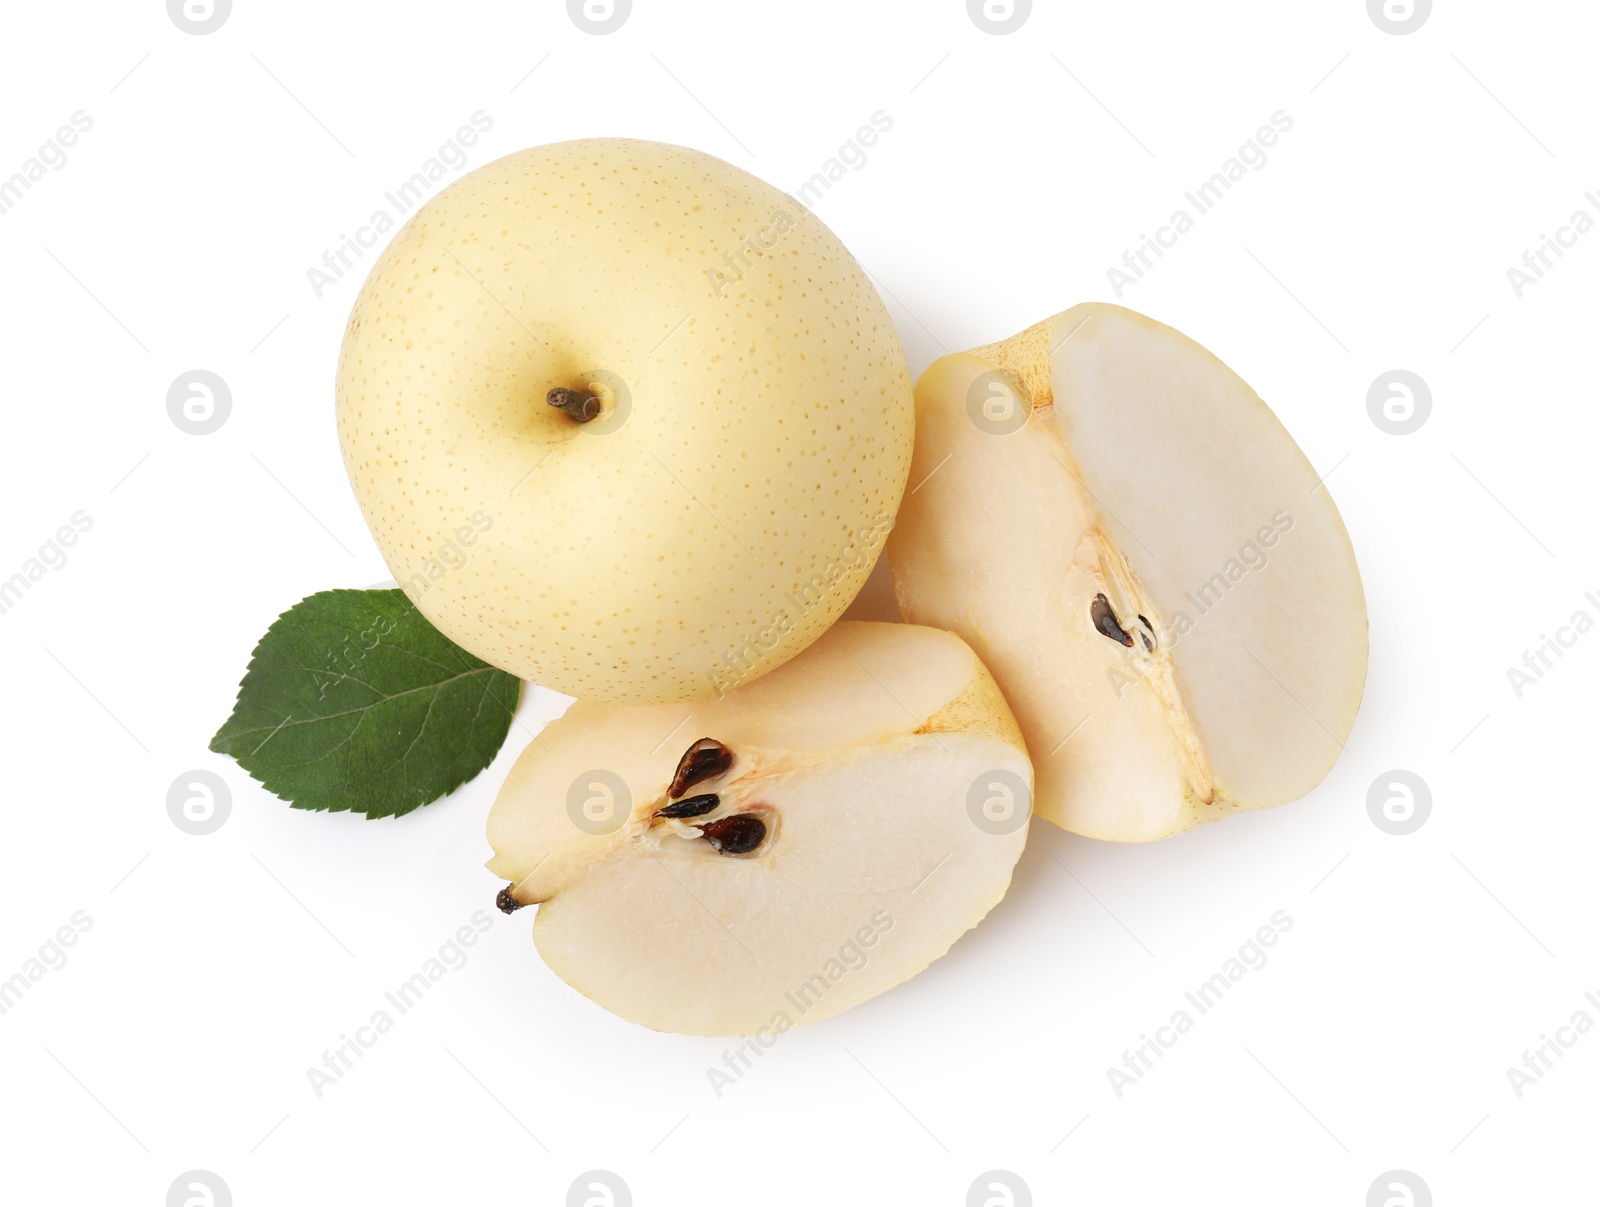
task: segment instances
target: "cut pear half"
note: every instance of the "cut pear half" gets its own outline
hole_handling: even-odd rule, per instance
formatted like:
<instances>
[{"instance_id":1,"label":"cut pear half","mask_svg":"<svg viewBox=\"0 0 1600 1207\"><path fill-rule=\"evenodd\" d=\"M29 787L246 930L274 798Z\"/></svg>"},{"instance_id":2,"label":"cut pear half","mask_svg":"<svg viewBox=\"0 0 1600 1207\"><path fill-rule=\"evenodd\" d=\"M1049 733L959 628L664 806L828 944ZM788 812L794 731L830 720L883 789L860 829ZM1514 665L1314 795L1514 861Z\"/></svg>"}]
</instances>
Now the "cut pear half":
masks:
<instances>
[{"instance_id":1,"label":"cut pear half","mask_svg":"<svg viewBox=\"0 0 1600 1207\"><path fill-rule=\"evenodd\" d=\"M698 1035L771 1034L838 1013L906 980L940 956L1002 898L1025 841L1033 778L1022 737L997 685L969 647L952 634L916 626L844 621L789 663L722 696L680 705L624 706L577 702L526 748L511 772L489 817L490 870L508 882L501 908L540 903L533 934L540 953L558 975L607 1010L649 1028Z\"/></svg>"},{"instance_id":2,"label":"cut pear half","mask_svg":"<svg viewBox=\"0 0 1600 1207\"><path fill-rule=\"evenodd\" d=\"M1137 842L1165 837L1236 811L1277 806L1308 793L1333 766L1354 721L1366 674L1367 622L1359 570L1338 510L1315 470L1268 406L1220 360L1173 329L1121 307L1086 303L1028 329L1009 340L937 360L916 384L917 436L909 493L888 543L897 599L907 621L949 629L967 640L995 675L1020 722L1036 767L1036 812L1070 831L1105 839Z\"/></svg>"}]
</instances>

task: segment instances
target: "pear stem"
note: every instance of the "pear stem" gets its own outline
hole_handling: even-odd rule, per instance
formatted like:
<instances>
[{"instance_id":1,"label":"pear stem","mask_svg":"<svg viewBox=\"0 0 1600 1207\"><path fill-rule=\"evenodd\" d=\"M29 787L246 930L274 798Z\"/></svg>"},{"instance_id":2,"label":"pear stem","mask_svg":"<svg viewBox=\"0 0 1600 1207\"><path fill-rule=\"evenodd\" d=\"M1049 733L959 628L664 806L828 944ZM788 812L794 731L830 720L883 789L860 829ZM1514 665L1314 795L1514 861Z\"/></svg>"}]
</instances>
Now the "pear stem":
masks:
<instances>
[{"instance_id":1,"label":"pear stem","mask_svg":"<svg viewBox=\"0 0 1600 1207\"><path fill-rule=\"evenodd\" d=\"M598 396L579 390L557 387L550 390L547 395L547 403L563 411L575 421L581 423L587 423L598 417L602 409L602 403Z\"/></svg>"}]
</instances>

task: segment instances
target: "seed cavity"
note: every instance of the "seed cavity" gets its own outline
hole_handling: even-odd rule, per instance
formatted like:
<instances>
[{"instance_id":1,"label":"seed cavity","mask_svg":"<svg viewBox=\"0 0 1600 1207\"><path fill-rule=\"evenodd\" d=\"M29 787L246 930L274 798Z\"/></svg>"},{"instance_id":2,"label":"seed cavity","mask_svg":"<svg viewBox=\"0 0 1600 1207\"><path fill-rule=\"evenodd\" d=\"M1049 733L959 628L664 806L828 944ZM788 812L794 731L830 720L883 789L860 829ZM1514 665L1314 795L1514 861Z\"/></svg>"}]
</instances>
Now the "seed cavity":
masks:
<instances>
[{"instance_id":1,"label":"seed cavity","mask_svg":"<svg viewBox=\"0 0 1600 1207\"><path fill-rule=\"evenodd\" d=\"M744 855L756 850L765 840L768 826L757 815L745 813L728 816L706 824L701 829L701 834L713 849L724 855Z\"/></svg>"},{"instance_id":2,"label":"seed cavity","mask_svg":"<svg viewBox=\"0 0 1600 1207\"><path fill-rule=\"evenodd\" d=\"M500 890L495 899L495 905L502 912L509 915L524 907L524 903L517 901L513 895L514 884L509 884Z\"/></svg>"},{"instance_id":3,"label":"seed cavity","mask_svg":"<svg viewBox=\"0 0 1600 1207\"><path fill-rule=\"evenodd\" d=\"M1152 637L1153 629L1146 618L1140 615L1139 619L1142 626L1137 633L1147 652L1153 652L1154 644Z\"/></svg>"},{"instance_id":4,"label":"seed cavity","mask_svg":"<svg viewBox=\"0 0 1600 1207\"><path fill-rule=\"evenodd\" d=\"M660 818L679 819L691 818L701 816L714 810L720 805L720 797L713 793L689 797L667 805L657 811L655 815Z\"/></svg>"},{"instance_id":5,"label":"seed cavity","mask_svg":"<svg viewBox=\"0 0 1600 1207\"><path fill-rule=\"evenodd\" d=\"M1153 652L1155 645L1154 638L1155 630L1150 621L1143 615L1139 613L1138 618L1145 631L1140 631L1139 636L1147 651Z\"/></svg>"},{"instance_id":6,"label":"seed cavity","mask_svg":"<svg viewBox=\"0 0 1600 1207\"><path fill-rule=\"evenodd\" d=\"M1127 647L1134 647L1133 637L1122 628L1105 594L1097 594L1091 604L1090 613L1092 623L1101 634Z\"/></svg>"},{"instance_id":7,"label":"seed cavity","mask_svg":"<svg viewBox=\"0 0 1600 1207\"><path fill-rule=\"evenodd\" d=\"M598 417L603 409L601 399L595 395L584 391L558 387L550 390L547 394L547 404L562 410L578 423L587 423Z\"/></svg>"},{"instance_id":8,"label":"seed cavity","mask_svg":"<svg viewBox=\"0 0 1600 1207\"><path fill-rule=\"evenodd\" d=\"M681 758L667 793L669 799L680 798L690 787L724 773L732 766L733 752L720 742L710 738L701 738L691 745ZM662 816L694 816L690 814L680 815L663 813Z\"/></svg>"}]
</instances>

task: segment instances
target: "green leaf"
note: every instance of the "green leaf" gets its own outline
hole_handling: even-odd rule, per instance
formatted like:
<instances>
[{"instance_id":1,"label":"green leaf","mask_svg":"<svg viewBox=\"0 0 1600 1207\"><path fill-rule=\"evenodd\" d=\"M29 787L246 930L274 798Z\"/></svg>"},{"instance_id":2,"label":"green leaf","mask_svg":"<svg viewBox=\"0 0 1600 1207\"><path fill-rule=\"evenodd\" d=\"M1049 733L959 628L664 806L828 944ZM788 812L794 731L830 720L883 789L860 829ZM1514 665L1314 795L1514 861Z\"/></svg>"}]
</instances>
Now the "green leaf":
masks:
<instances>
[{"instance_id":1,"label":"green leaf","mask_svg":"<svg viewBox=\"0 0 1600 1207\"><path fill-rule=\"evenodd\" d=\"M233 757L253 778L298 809L349 810L375 817L403 815L452 791L487 767L503 744L519 697L521 680L474 657L435 629L401 590L329 590L308 597L276 619L254 651L232 715L212 739L209 749Z\"/></svg>"}]
</instances>

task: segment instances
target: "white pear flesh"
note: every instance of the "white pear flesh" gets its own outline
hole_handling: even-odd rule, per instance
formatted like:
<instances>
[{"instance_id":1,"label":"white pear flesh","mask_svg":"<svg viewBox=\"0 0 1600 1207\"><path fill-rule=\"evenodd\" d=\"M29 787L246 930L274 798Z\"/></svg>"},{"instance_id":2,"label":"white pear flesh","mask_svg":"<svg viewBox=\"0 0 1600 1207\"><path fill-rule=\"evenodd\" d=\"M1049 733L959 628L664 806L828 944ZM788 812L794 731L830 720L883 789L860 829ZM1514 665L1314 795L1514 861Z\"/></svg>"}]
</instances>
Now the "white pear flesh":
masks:
<instances>
[{"instance_id":1,"label":"white pear flesh","mask_svg":"<svg viewBox=\"0 0 1600 1207\"><path fill-rule=\"evenodd\" d=\"M611 1012L652 1029L698 1035L772 1034L839 1013L912 977L940 956L1002 898L1025 842L1032 773L1020 733L998 687L970 648L950 633L910 625L843 621L781 669L726 694L688 704L627 707L579 701L521 754L489 815L490 867L519 903L539 903L533 936L544 960L562 979ZM680 822L658 819L680 757L697 739L719 740L734 756L727 772L690 787L684 795L715 793L721 802L714 812ZM697 830L704 823L753 811L768 827L764 844L747 855L719 854ZM568 805L575 783L579 797L592 793L622 802L607 834L579 827ZM599 787L607 772L621 792Z\"/></svg>"},{"instance_id":2,"label":"white pear flesh","mask_svg":"<svg viewBox=\"0 0 1600 1207\"><path fill-rule=\"evenodd\" d=\"M1037 776L1035 812L1067 830L1102 839L1146 842L1240 811L1275 806L1304 796L1324 778L1344 746L1363 692L1368 646L1363 590L1351 543L1328 488L1269 407L1225 364L1182 334L1130 310L1086 303L1030 328L1009 340L940 359L916 384L917 434L909 493L887 547L899 606L907 621L956 631L972 645L1000 683L1026 736ZM1126 639L1106 635L1092 615L1099 594ZM1008 422L1007 401L1021 408Z\"/></svg>"},{"instance_id":3,"label":"white pear flesh","mask_svg":"<svg viewBox=\"0 0 1600 1207\"><path fill-rule=\"evenodd\" d=\"M896 331L867 275L818 217L777 189L714 157L682 147L627 139L588 139L519 151L472 172L427 201L377 259L349 318L336 378L337 417L345 465L366 520L395 579L439 630L492 665L568 695L619 703L665 702L702 696L776 668L816 639L847 607L877 558L905 485L912 445L911 379ZM546 402L551 388L582 389L600 399L601 418L584 424Z\"/></svg>"}]
</instances>

